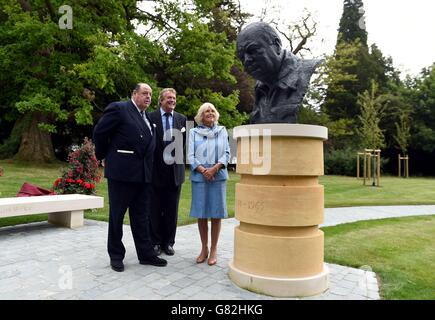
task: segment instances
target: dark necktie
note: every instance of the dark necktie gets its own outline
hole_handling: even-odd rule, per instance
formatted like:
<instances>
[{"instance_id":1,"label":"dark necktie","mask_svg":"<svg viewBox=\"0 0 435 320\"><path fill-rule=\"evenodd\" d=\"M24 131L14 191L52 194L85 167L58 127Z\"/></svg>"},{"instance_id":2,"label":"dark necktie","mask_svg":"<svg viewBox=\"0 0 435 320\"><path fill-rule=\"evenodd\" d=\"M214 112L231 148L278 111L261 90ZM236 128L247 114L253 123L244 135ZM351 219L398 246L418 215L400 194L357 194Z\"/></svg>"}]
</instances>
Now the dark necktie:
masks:
<instances>
[{"instance_id":1,"label":"dark necktie","mask_svg":"<svg viewBox=\"0 0 435 320\"><path fill-rule=\"evenodd\" d=\"M169 117L171 116L171 113L166 112L165 114L164 112L165 120L165 128L164 141L166 145L170 143L171 143L172 139L171 138L171 129L169 121Z\"/></svg>"}]
</instances>

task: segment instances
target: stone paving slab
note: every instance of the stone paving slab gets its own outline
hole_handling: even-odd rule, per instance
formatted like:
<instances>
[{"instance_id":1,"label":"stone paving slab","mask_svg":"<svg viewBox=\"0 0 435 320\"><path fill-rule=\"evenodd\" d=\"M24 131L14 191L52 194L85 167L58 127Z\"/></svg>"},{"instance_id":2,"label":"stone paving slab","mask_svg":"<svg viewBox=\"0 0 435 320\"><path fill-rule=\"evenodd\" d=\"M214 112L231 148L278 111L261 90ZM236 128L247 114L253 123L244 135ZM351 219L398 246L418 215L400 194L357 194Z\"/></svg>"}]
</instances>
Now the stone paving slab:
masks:
<instances>
[{"instance_id":1,"label":"stone paving slab","mask_svg":"<svg viewBox=\"0 0 435 320\"><path fill-rule=\"evenodd\" d=\"M85 219L85 226L76 230L57 227L45 222L0 228L0 299L22 300L35 299L73 299L96 300L106 299L187 300L285 300L251 292L235 286L228 277L228 264L233 255L234 228L239 224L234 218L223 220L219 246L218 263L213 266L195 263L195 259L200 250L200 241L196 224L178 227L175 249L175 256L162 256L168 260L168 266L163 268L140 265L136 256L130 226L124 226L124 243L126 248L125 271L120 274L111 270L106 249L108 223ZM314 300L375 300L380 299L376 274L369 270L357 269L327 263L330 271L330 285L328 290L322 294L301 299ZM368 219L410 215L435 214L435 206L403 206L401 207L364 207L325 209L325 222L323 226Z\"/></svg>"}]
</instances>

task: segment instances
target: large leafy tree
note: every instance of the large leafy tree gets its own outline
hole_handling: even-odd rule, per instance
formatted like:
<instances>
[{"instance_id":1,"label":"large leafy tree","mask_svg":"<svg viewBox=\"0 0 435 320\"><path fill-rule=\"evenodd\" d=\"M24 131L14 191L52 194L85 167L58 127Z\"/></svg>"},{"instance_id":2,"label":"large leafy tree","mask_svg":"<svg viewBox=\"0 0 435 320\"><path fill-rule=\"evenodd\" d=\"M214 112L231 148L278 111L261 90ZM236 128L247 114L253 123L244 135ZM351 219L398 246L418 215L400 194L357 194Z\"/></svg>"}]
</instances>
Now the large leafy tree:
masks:
<instances>
[{"instance_id":1,"label":"large leafy tree","mask_svg":"<svg viewBox=\"0 0 435 320\"><path fill-rule=\"evenodd\" d=\"M425 68L419 77L411 85L412 90L411 97L413 105L413 133L411 141L412 141L413 148L422 150L427 153L435 154L435 62L431 67Z\"/></svg>"},{"instance_id":2,"label":"large leafy tree","mask_svg":"<svg viewBox=\"0 0 435 320\"><path fill-rule=\"evenodd\" d=\"M398 117L398 110L403 107L404 102L400 97L394 96L400 83L399 73L393 67L391 57L385 57L377 46L373 44L369 47L367 43L367 32L365 26L363 4L362 0L344 0L343 13L340 21L336 47L332 56L327 59L324 81L326 87L325 98L322 109L330 119L329 125L344 129L340 130L344 135L338 136L338 140L330 141L338 147L341 143L356 149L360 142L356 133L360 123L356 121L361 114L361 110L358 100L359 95L365 95L365 91L369 96L372 89L369 84L374 80L377 84L377 91L382 97L387 116L380 120L378 125L385 130L387 146L394 143L392 136L396 129L394 124Z\"/></svg>"},{"instance_id":3,"label":"large leafy tree","mask_svg":"<svg viewBox=\"0 0 435 320\"><path fill-rule=\"evenodd\" d=\"M166 25L163 25L160 32L165 34L163 46L165 51L165 58L161 64L158 79L159 86L172 86L177 89L178 95L177 109L189 117L194 117L199 106L204 102L210 101L217 107L222 116L220 120L222 124L231 127L240 124L248 118L237 110L240 90L237 90L237 83L235 75L239 75L234 69L238 64L235 54L235 42L238 24L230 15L237 9L232 1L206 0L195 0L188 3L190 7L185 3L181 3L177 1L157 2L156 11L165 19ZM241 19L239 15L235 15Z\"/></svg>"},{"instance_id":4,"label":"large leafy tree","mask_svg":"<svg viewBox=\"0 0 435 320\"><path fill-rule=\"evenodd\" d=\"M398 148L403 153L410 154L410 160L411 172L418 174L435 175L435 169L433 165L435 159L435 63L430 67L424 68L420 74L415 77L407 76L403 82L391 87L390 94L393 93L390 105L396 107L395 112L388 112L390 125L382 124L386 129L386 133L390 132L390 136L392 139L390 143L390 151L392 156L396 157Z\"/></svg>"},{"instance_id":5,"label":"large leafy tree","mask_svg":"<svg viewBox=\"0 0 435 320\"><path fill-rule=\"evenodd\" d=\"M351 71L358 67L358 55L361 45L358 40L353 43L339 43L336 48L334 54L325 58L325 62L319 69L319 76L314 83L313 91L308 93L320 106L320 112L317 112L320 122L315 124L320 124L328 127L330 132L327 144L328 149L357 148L358 142L358 138L356 134L356 120L359 113L359 106L354 104L352 112L355 116L349 118L349 104L353 103L355 98L348 88L355 86L358 81L357 75Z\"/></svg>"},{"instance_id":6,"label":"large leafy tree","mask_svg":"<svg viewBox=\"0 0 435 320\"><path fill-rule=\"evenodd\" d=\"M161 50L158 60L152 64L153 73L158 87L174 87L177 91L177 110L192 118L196 113L198 107L205 101L213 102L221 113L228 114L228 116L221 117L222 124L231 127L242 123L248 117L238 112L237 108L239 92L236 87L236 80L231 71L235 63L235 30L229 15L237 8L232 1L204 0L188 0L184 1L166 0L158 0L154 1L148 1L138 9L139 14L136 18L139 25L145 29L144 33L146 37L152 39Z\"/></svg>"},{"instance_id":7,"label":"large leafy tree","mask_svg":"<svg viewBox=\"0 0 435 320\"><path fill-rule=\"evenodd\" d=\"M217 80L234 86L235 80L230 71L235 62L234 40L228 41L235 33L229 36L224 30L218 31L216 16L225 22L228 1L200 0L182 2L166 0L151 1L153 6L152 10L143 9L140 1L129 0L115 1L76 1L72 3L73 14L72 29L60 29L58 23L61 16L57 11L64 1L24 0L16 2L0 0L1 7L0 12L0 83L2 90L0 97L0 117L2 124L15 124L11 135L0 147L0 156L9 157L17 152L15 158L36 161L49 161L54 159L51 135L68 137L83 132L79 128L90 128L108 102L128 97L133 84L140 81L150 83L154 88L156 102L159 87L174 86L179 93L179 109L191 117L202 102L212 101L222 113L222 123L230 127L243 122L246 117L237 111L238 91L233 89L217 90L210 84ZM150 29L144 34L136 33L136 26L143 23ZM209 6L223 9L220 16L214 11L205 11Z\"/></svg>"},{"instance_id":8,"label":"large leafy tree","mask_svg":"<svg viewBox=\"0 0 435 320\"><path fill-rule=\"evenodd\" d=\"M367 45L367 37L368 35L365 27L364 8L362 0L344 0L343 9L343 13L340 20L339 27L339 33L337 41L337 44L343 42L351 43L357 39L359 39L361 43Z\"/></svg>"},{"instance_id":9,"label":"large leafy tree","mask_svg":"<svg viewBox=\"0 0 435 320\"><path fill-rule=\"evenodd\" d=\"M0 49L0 84L3 89L0 97L1 117L16 122L15 130L3 149L6 157L15 152L14 143L19 142L19 150L15 157L19 159L39 161L49 161L55 159L50 134L56 132L58 124L63 121L73 120L77 125L93 125L93 108L103 96L116 94L120 88L129 86L137 80L147 78L144 61L140 61L139 56L154 56L148 52L155 50L146 40L135 37L127 14L128 10L135 7L136 1L127 0L119 1L77 1L72 4L72 29L61 29L58 24L61 17L57 9L63 5L63 1L20 1L16 2L1 0L0 28L0 41L3 45Z\"/></svg>"},{"instance_id":10,"label":"large leafy tree","mask_svg":"<svg viewBox=\"0 0 435 320\"><path fill-rule=\"evenodd\" d=\"M409 132L412 115L412 103L409 98L410 89L406 87L400 79L394 80L395 76L389 78L386 87L379 86L379 94L381 94L383 98L384 108L384 115L379 124L385 135L386 148L390 150L384 150L392 156L396 153L394 149L398 148L404 150L409 142Z\"/></svg>"},{"instance_id":11,"label":"large leafy tree","mask_svg":"<svg viewBox=\"0 0 435 320\"><path fill-rule=\"evenodd\" d=\"M356 104L356 97L359 91L355 89L358 85L358 76L355 71L359 68L358 57L362 46L358 39L352 43L339 43L336 48L333 56L327 58L326 62L325 83L327 87L326 98L325 102L322 107L325 112L329 115L332 120L338 120L344 118L353 118L358 112L358 108Z\"/></svg>"},{"instance_id":12,"label":"large leafy tree","mask_svg":"<svg viewBox=\"0 0 435 320\"><path fill-rule=\"evenodd\" d=\"M379 91L382 93L393 91L391 86L401 85L400 73L394 68L392 58L390 57L385 57L382 52L376 44L372 44L370 47L370 62L369 67L371 80L373 80L377 83Z\"/></svg>"},{"instance_id":13,"label":"large leafy tree","mask_svg":"<svg viewBox=\"0 0 435 320\"><path fill-rule=\"evenodd\" d=\"M196 2L201 16L207 19L210 31L217 33L225 34L228 41L232 43L236 41L238 33L251 15L242 11L240 5L240 1L228 0L197 0ZM210 79L207 85L216 92L221 92L225 95L230 95L234 90L238 91L239 102L237 106L237 110L242 113L251 111L254 103L254 92L255 80L244 71L241 62L236 58L231 68L231 74L236 80L235 84L228 81L216 79ZM247 121L247 117L243 116L244 121ZM240 124L240 120L237 120L238 124Z\"/></svg>"},{"instance_id":14,"label":"large leafy tree","mask_svg":"<svg viewBox=\"0 0 435 320\"><path fill-rule=\"evenodd\" d=\"M323 107L333 121L342 118L346 118L353 119L358 113L359 109L357 103L358 94L363 92L369 89L370 78L370 59L367 41L367 31L365 30L363 5L362 0L345 0L344 3L343 13L340 21L336 47L333 57L337 62L336 74L346 75L346 77L339 79L331 79L328 84L328 89ZM350 57L353 63L340 65L340 61L348 60ZM328 77L337 77L334 74L328 73Z\"/></svg>"}]
</instances>

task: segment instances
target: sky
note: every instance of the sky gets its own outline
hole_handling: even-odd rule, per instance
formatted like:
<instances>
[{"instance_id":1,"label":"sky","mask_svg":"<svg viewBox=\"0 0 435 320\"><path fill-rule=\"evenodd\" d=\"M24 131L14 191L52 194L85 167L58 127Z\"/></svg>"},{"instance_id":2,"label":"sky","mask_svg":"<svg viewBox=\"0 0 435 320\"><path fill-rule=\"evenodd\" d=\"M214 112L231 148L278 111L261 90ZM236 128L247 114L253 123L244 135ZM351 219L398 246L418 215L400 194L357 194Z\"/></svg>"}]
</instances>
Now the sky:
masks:
<instances>
[{"instance_id":1,"label":"sky","mask_svg":"<svg viewBox=\"0 0 435 320\"><path fill-rule=\"evenodd\" d=\"M376 43L385 56L391 56L395 67L399 69L403 74L417 75L423 67L428 67L435 62L435 0L363 0L365 13L365 24L368 35L368 44ZM335 46L339 21L343 11L343 0L240 0L242 10L254 14L252 21L258 21L263 7L267 6L267 15L265 21L269 22L271 18L281 20L287 23L298 21L303 15L304 8L311 12L318 25L318 34L309 45L313 53L313 57L318 57L324 54L331 54ZM305 58L310 58L309 53Z\"/></svg>"}]
</instances>

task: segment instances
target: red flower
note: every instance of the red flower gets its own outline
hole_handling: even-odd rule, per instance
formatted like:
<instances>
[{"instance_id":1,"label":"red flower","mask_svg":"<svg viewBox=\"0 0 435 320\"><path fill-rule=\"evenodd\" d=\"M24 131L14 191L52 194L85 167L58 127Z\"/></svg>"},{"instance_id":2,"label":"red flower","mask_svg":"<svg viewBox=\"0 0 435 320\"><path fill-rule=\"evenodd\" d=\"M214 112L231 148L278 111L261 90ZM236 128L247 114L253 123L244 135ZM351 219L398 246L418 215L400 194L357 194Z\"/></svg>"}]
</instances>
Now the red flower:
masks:
<instances>
[{"instance_id":1,"label":"red flower","mask_svg":"<svg viewBox=\"0 0 435 320\"><path fill-rule=\"evenodd\" d=\"M78 149L71 152L68 156L68 167L64 169L61 177L55 181L53 186L57 194L71 194L75 193L88 194L92 194L95 192L96 184L100 181L102 174L99 167L99 163L95 156L95 147L89 139L85 138L83 144Z\"/></svg>"},{"instance_id":2,"label":"red flower","mask_svg":"<svg viewBox=\"0 0 435 320\"><path fill-rule=\"evenodd\" d=\"M55 180L54 185L55 186L57 186L62 180L63 179L59 178Z\"/></svg>"}]
</instances>

